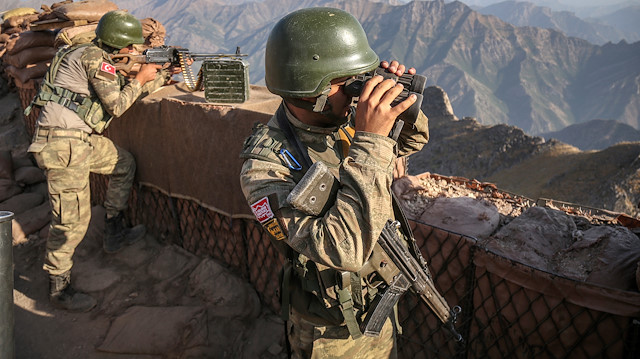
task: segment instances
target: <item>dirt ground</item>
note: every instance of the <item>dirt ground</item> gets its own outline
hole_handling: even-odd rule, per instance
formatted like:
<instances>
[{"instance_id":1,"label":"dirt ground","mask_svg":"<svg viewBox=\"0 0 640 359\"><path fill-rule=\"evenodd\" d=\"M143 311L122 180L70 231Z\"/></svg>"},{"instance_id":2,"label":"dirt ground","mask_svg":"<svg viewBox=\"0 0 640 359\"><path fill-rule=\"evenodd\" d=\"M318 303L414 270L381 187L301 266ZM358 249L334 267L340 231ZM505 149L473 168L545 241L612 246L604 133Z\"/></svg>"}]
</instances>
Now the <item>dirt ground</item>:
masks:
<instances>
[{"instance_id":1,"label":"dirt ground","mask_svg":"<svg viewBox=\"0 0 640 359\"><path fill-rule=\"evenodd\" d=\"M45 241L33 235L27 243L14 248L15 358L263 358L284 358L283 325L279 317L262 307L254 290L237 276L209 259L201 259L175 246L161 243L151 236L115 254L107 255L102 250L103 211L101 207L94 207L91 225L85 239L78 248L74 260L72 279L76 288L88 292L98 300L98 306L88 313L72 313L52 307L48 300L48 278L42 269Z\"/></svg>"}]
</instances>

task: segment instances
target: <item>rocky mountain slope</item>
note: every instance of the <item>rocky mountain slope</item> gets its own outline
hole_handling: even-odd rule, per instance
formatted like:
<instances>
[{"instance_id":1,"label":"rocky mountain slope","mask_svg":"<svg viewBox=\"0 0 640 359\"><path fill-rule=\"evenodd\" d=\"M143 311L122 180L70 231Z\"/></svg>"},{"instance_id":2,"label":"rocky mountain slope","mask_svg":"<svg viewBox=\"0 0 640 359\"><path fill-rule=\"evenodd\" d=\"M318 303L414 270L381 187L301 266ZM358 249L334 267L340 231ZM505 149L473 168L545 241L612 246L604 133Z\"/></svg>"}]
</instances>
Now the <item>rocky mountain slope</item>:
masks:
<instances>
[{"instance_id":1,"label":"rocky mountain slope","mask_svg":"<svg viewBox=\"0 0 640 359\"><path fill-rule=\"evenodd\" d=\"M560 31L569 36L578 37L587 40L592 43L601 45L610 42L616 43L624 39L628 42L634 42L640 40L640 33L633 31L628 25L625 31L615 27L613 23L609 22L609 24L581 19L572 12L568 11L553 11L550 7L538 6L530 2L522 1L505 1L480 8L476 11L486 15L494 15L507 22L517 26L531 26L552 29ZM614 18L619 19L621 14L612 14L605 19L610 19Z\"/></svg>"},{"instance_id":2,"label":"rocky mountain slope","mask_svg":"<svg viewBox=\"0 0 640 359\"><path fill-rule=\"evenodd\" d=\"M638 90L640 44L611 44L604 46L594 45L585 40L569 37L557 31L530 27L517 27L492 16L482 15L460 2L416 1L397 6L364 0L339 1L321 0L275 0L222 6L215 2L178 0L169 4L159 0L115 0L120 7L129 9L138 17L154 17L164 24L170 37L167 43L183 46L199 52L233 52L238 45L249 57L251 83L264 84L264 47L270 29L279 18L292 10L313 6L330 6L344 9L352 13L362 22L372 46L383 59L396 58L416 67L419 73L427 75L429 84L441 86L449 95L458 115L475 117L483 124L505 123L516 126L531 134L560 130L568 125L598 118L614 119L640 129Z\"/></svg>"},{"instance_id":3,"label":"rocky mountain slope","mask_svg":"<svg viewBox=\"0 0 640 359\"><path fill-rule=\"evenodd\" d=\"M409 174L428 172L449 176L457 176L495 183L498 187L533 199L548 198L638 216L640 210L640 142L623 143L598 151L582 151L575 147L556 140L546 141L542 138L527 135L519 128L502 124L486 126L471 118L458 119L453 113L446 94L440 88L430 87L425 92L429 101L424 102L423 109L430 117L430 142L422 151L411 156L409 162Z\"/></svg>"}]
</instances>

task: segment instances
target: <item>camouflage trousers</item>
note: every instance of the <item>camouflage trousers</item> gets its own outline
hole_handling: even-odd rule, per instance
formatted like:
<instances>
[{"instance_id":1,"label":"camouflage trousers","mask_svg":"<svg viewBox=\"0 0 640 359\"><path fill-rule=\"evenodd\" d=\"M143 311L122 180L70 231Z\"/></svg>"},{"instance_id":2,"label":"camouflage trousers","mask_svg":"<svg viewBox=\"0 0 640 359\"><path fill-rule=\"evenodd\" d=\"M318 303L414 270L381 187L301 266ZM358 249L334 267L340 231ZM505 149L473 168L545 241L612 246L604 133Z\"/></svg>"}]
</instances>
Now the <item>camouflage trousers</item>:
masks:
<instances>
[{"instance_id":1,"label":"camouflage trousers","mask_svg":"<svg viewBox=\"0 0 640 359\"><path fill-rule=\"evenodd\" d=\"M310 358L317 359L321 358L325 359L338 358L368 359L397 358L396 336L393 321L388 318L383 327L379 337L369 337L363 336L357 339L351 337L346 326L320 326L306 320L292 310L287 323L287 330L293 359L303 359Z\"/></svg>"},{"instance_id":2,"label":"camouflage trousers","mask_svg":"<svg viewBox=\"0 0 640 359\"><path fill-rule=\"evenodd\" d=\"M43 268L51 275L59 275L70 270L73 264L72 257L76 248L85 236L91 216L90 185L89 176L91 172L110 176L104 204L108 216L112 216L127 208L127 203L135 172L135 161L130 153L114 144L110 139L97 135L90 135L78 130L63 130L53 131L38 129L34 141L28 151L33 153L39 167L46 172L52 216L46 247L45 262Z\"/></svg>"}]
</instances>

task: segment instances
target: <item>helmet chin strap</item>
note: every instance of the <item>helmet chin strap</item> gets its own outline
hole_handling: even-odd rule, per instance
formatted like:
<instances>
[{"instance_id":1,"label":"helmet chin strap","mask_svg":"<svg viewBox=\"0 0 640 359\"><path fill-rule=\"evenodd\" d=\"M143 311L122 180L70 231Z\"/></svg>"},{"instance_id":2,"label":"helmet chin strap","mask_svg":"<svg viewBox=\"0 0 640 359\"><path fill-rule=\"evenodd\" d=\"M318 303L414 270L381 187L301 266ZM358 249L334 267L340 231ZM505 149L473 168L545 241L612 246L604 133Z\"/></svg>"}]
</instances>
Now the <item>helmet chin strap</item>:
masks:
<instances>
[{"instance_id":1,"label":"helmet chin strap","mask_svg":"<svg viewBox=\"0 0 640 359\"><path fill-rule=\"evenodd\" d=\"M102 40L98 38L96 38L94 43L99 47L109 53L114 54L118 53L121 50L110 46L102 42Z\"/></svg>"},{"instance_id":2,"label":"helmet chin strap","mask_svg":"<svg viewBox=\"0 0 640 359\"><path fill-rule=\"evenodd\" d=\"M332 89L330 83L322 92L320 96L316 97L315 103L303 100L299 98L285 98L284 100L289 103L297 107L320 114L329 119L331 123L336 125L340 125L346 122L346 117L340 116L333 113L333 109L331 104L328 100L328 95Z\"/></svg>"}]
</instances>

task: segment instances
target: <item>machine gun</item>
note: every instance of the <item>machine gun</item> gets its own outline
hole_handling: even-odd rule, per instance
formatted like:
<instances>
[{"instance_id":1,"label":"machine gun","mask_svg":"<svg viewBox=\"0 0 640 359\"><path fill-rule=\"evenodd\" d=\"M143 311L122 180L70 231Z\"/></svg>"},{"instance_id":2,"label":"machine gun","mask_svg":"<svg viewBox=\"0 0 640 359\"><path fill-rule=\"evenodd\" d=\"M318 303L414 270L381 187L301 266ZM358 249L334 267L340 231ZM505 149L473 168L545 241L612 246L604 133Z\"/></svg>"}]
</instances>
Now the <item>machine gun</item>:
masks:
<instances>
[{"instance_id":1,"label":"machine gun","mask_svg":"<svg viewBox=\"0 0 640 359\"><path fill-rule=\"evenodd\" d=\"M378 287L379 291L370 307L367 315L360 325L361 332L366 336L378 336L387 318L393 313L393 309L403 294L408 290L414 292L432 311L452 334L456 342L462 342L463 338L456 330L454 325L461 308L457 305L452 311L446 301L435 288L433 281L424 261L420 254L417 260L399 238L397 230L400 225L399 221L389 220L383 229L370 258L359 272L363 278Z\"/></svg>"},{"instance_id":2,"label":"machine gun","mask_svg":"<svg viewBox=\"0 0 640 359\"><path fill-rule=\"evenodd\" d=\"M237 46L235 54L213 53L192 53L188 49L163 45L158 47L151 48L144 50L142 54L115 54L110 57L115 63L115 69L130 73L134 65L148 63L159 64L163 65L167 63L173 66L180 66L186 87L191 91L205 90L205 99L210 100L209 92L219 92L223 87L218 87L220 81L225 79L224 92L228 97L230 89L234 88L234 82L242 88L241 90L245 95L241 102L248 98L248 64L241 59L248 54L242 54ZM196 78L191 69L192 61L204 61ZM217 102L238 102L236 101L227 101L215 95ZM225 77L220 80L219 71L225 71ZM217 87L211 91L206 91L212 86ZM234 100L233 93L229 99Z\"/></svg>"}]
</instances>

